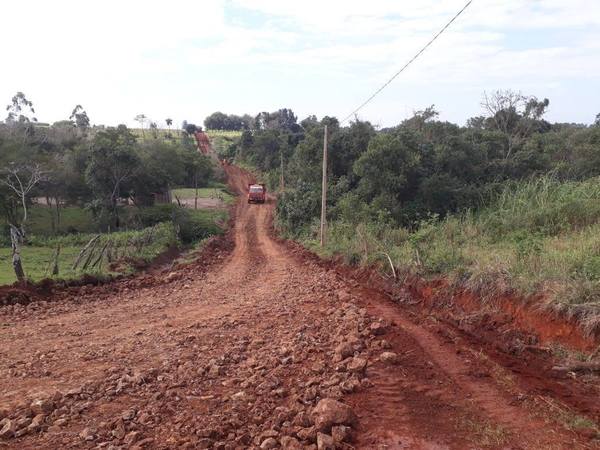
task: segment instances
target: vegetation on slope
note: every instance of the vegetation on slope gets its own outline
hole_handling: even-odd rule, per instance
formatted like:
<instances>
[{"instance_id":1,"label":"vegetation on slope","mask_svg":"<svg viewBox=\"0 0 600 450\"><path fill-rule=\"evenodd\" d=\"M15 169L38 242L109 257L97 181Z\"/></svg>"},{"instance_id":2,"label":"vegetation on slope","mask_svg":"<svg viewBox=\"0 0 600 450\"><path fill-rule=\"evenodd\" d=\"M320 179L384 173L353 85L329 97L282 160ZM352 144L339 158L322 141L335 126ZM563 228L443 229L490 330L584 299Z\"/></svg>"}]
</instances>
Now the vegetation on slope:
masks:
<instances>
[{"instance_id":1,"label":"vegetation on slope","mask_svg":"<svg viewBox=\"0 0 600 450\"><path fill-rule=\"evenodd\" d=\"M430 277L448 276L460 286L489 294L515 290L524 294L543 292L550 307L578 318L588 332L600 329L600 267L596 234L599 230L600 120L591 125L548 123L543 117L550 102L508 91L486 96L485 115L469 119L465 126L439 121L433 106L417 113L395 127L380 130L358 119L342 127L335 118L310 116L299 122L289 109L261 114L255 120L255 129L243 131L239 142L230 148L238 160L254 165L273 187L278 187L283 173L286 189L278 198L276 223L282 232L328 255L341 254L351 263L379 263L383 270L389 270L388 255L399 273ZM322 250L318 245L323 127L328 124L329 139L327 246Z\"/></svg>"},{"instance_id":2,"label":"vegetation on slope","mask_svg":"<svg viewBox=\"0 0 600 450\"><path fill-rule=\"evenodd\" d=\"M428 277L449 276L453 283L479 293L484 298L514 290L524 295L544 293L548 307L576 318L588 333L600 332L600 177L580 182L560 182L551 176L507 186L495 201L479 210L450 215L443 218L434 216L422 222L414 229L399 227L388 221L362 221L353 214L352 205L340 205L344 210L339 218L330 224L327 245L322 250L317 243L317 221L299 237L306 245L325 255L343 255L346 262L353 264L378 264L388 272L388 255L394 265L400 278L409 275Z\"/></svg>"},{"instance_id":3,"label":"vegetation on slope","mask_svg":"<svg viewBox=\"0 0 600 450\"><path fill-rule=\"evenodd\" d=\"M89 241L91 233L100 233L98 249L110 242L91 269L106 271L117 255L146 261L173 245L185 246L219 232L220 228L215 222L225 223L225 211L190 211L168 203L172 188L206 188L222 180L222 171L210 158L199 153L192 133L198 127L186 123L182 131L160 130L143 115L136 117L142 128L132 130L123 125L116 127L92 126L85 110L79 104L69 119L52 124L39 124L34 116L33 103L22 93L16 93L7 108L9 114L4 123L0 122L0 258L3 275L0 282L10 281L14 278L36 280L54 271L49 265L48 259L56 260L60 269L58 277L71 277L81 272L69 270L78 247ZM122 243L123 238L138 242L138 236L150 236L152 240L139 247L134 255L127 254L128 245ZM125 261L122 270L129 270L134 266ZM60 247L57 259L53 257Z\"/></svg>"}]
</instances>

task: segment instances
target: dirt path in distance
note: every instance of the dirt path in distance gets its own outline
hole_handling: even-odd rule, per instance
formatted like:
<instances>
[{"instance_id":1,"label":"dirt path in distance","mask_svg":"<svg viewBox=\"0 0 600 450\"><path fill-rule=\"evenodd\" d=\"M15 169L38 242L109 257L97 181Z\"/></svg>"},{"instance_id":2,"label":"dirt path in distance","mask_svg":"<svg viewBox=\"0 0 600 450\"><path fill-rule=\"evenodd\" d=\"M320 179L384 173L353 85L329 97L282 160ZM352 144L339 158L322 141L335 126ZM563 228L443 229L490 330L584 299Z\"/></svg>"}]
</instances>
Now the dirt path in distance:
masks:
<instances>
[{"instance_id":1,"label":"dirt path in distance","mask_svg":"<svg viewBox=\"0 0 600 450\"><path fill-rule=\"evenodd\" d=\"M520 386L517 374L487 358L478 346L448 338L422 325L372 287L347 278L270 237L274 202L248 206L241 195L235 209L235 223L223 245L206 260L106 286L77 288L60 293L46 302L0 307L0 448L36 449L73 448L182 448L251 449L268 448L303 449L330 448L389 449L581 449L598 447L598 439L591 433L569 431L548 407L531 408L531 393ZM225 166L232 190L244 193L251 176L235 166ZM351 407L358 420L354 420L338 401ZM582 412L573 410L573 421Z\"/></svg>"}]
</instances>

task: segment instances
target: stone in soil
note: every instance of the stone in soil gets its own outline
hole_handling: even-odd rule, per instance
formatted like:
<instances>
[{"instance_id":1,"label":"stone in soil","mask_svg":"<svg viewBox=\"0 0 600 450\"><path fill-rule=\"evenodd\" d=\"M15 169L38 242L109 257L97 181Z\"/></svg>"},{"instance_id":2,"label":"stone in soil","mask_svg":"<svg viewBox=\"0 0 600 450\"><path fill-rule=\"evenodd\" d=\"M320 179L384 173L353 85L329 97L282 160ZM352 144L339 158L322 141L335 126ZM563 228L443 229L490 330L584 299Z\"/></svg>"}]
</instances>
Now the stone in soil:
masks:
<instances>
[{"instance_id":1,"label":"stone in soil","mask_svg":"<svg viewBox=\"0 0 600 450\"><path fill-rule=\"evenodd\" d=\"M380 322L373 322L370 326L369 328L372 335L378 336L386 334L388 330L388 327L384 324Z\"/></svg>"},{"instance_id":2,"label":"stone in soil","mask_svg":"<svg viewBox=\"0 0 600 450\"><path fill-rule=\"evenodd\" d=\"M28 426L28 431L33 432L38 431L43 423L45 418L45 414L39 414L37 415L36 415Z\"/></svg>"},{"instance_id":3,"label":"stone in soil","mask_svg":"<svg viewBox=\"0 0 600 450\"><path fill-rule=\"evenodd\" d=\"M387 351L381 354L379 358L381 362L388 364L392 364L393 365L398 363L399 359L398 355L396 353Z\"/></svg>"},{"instance_id":4,"label":"stone in soil","mask_svg":"<svg viewBox=\"0 0 600 450\"><path fill-rule=\"evenodd\" d=\"M270 449L277 448L279 445L276 439L272 437L270 437L266 439L261 443L260 448L264 450L266 449Z\"/></svg>"},{"instance_id":5,"label":"stone in soil","mask_svg":"<svg viewBox=\"0 0 600 450\"><path fill-rule=\"evenodd\" d=\"M349 406L336 400L330 398L326 398L319 401L319 402L312 412L312 416L317 430L323 432L329 432L334 425L346 425L350 426L355 425L357 421L357 417Z\"/></svg>"},{"instance_id":6,"label":"stone in soil","mask_svg":"<svg viewBox=\"0 0 600 450\"><path fill-rule=\"evenodd\" d=\"M50 400L45 400L39 399L31 402L30 408L34 415L44 414L47 415L51 413L54 409L54 403Z\"/></svg>"},{"instance_id":7,"label":"stone in soil","mask_svg":"<svg viewBox=\"0 0 600 450\"><path fill-rule=\"evenodd\" d=\"M303 448L302 444L295 438L290 436L284 436L281 440L281 446L283 450L302 450Z\"/></svg>"},{"instance_id":8,"label":"stone in soil","mask_svg":"<svg viewBox=\"0 0 600 450\"><path fill-rule=\"evenodd\" d=\"M352 373L362 373L365 369L367 365L367 360L363 358L358 357L354 357L347 365L347 370Z\"/></svg>"},{"instance_id":9,"label":"stone in soil","mask_svg":"<svg viewBox=\"0 0 600 450\"><path fill-rule=\"evenodd\" d=\"M80 438L86 441L94 441L96 437L95 434L95 430L94 430L90 428L86 427L79 433Z\"/></svg>"},{"instance_id":10,"label":"stone in soil","mask_svg":"<svg viewBox=\"0 0 600 450\"><path fill-rule=\"evenodd\" d=\"M330 435L319 432L317 435L317 449L320 450L335 450L336 447L333 439Z\"/></svg>"},{"instance_id":11,"label":"stone in soil","mask_svg":"<svg viewBox=\"0 0 600 450\"><path fill-rule=\"evenodd\" d=\"M333 440L337 443L346 442L350 442L351 432L351 428L343 425L339 425L337 426L333 426L331 432Z\"/></svg>"},{"instance_id":12,"label":"stone in soil","mask_svg":"<svg viewBox=\"0 0 600 450\"><path fill-rule=\"evenodd\" d=\"M8 439L13 437L15 433L16 429L16 423L12 420L6 418L1 421L0 422L0 438L4 439Z\"/></svg>"}]
</instances>

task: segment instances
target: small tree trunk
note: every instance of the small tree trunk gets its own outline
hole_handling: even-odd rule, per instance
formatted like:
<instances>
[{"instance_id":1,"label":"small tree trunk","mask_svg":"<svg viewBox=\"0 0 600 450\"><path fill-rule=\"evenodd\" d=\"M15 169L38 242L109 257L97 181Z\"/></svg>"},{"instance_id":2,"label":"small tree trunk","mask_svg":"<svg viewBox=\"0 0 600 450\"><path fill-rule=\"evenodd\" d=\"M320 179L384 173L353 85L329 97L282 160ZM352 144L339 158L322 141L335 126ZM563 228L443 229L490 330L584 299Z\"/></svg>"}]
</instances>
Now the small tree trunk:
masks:
<instances>
[{"instance_id":1,"label":"small tree trunk","mask_svg":"<svg viewBox=\"0 0 600 450\"><path fill-rule=\"evenodd\" d=\"M20 282L24 282L26 277L23 269L21 260L20 251L20 245L22 237L21 233L17 227L10 225L11 240L12 252L12 262L14 271L18 281Z\"/></svg>"},{"instance_id":2,"label":"small tree trunk","mask_svg":"<svg viewBox=\"0 0 600 450\"><path fill-rule=\"evenodd\" d=\"M49 209L51 214L51 224L52 234L56 234L57 231L56 224L54 209L53 209L51 201L51 197L47 196L45 197L46 201L46 204Z\"/></svg>"},{"instance_id":3,"label":"small tree trunk","mask_svg":"<svg viewBox=\"0 0 600 450\"><path fill-rule=\"evenodd\" d=\"M195 192L194 205L194 209L197 210L198 194L198 187L197 178L197 174L195 174L194 177Z\"/></svg>"},{"instance_id":4,"label":"small tree trunk","mask_svg":"<svg viewBox=\"0 0 600 450\"><path fill-rule=\"evenodd\" d=\"M55 198L56 204L56 208L57 226L57 230L61 229L60 228L61 215L60 210L60 202L58 197Z\"/></svg>"},{"instance_id":5,"label":"small tree trunk","mask_svg":"<svg viewBox=\"0 0 600 450\"><path fill-rule=\"evenodd\" d=\"M101 269L101 262L104 255L105 251L111 242L109 238L101 249L99 254L90 267L92 269L99 264L100 264L98 271L99 270Z\"/></svg>"},{"instance_id":6,"label":"small tree trunk","mask_svg":"<svg viewBox=\"0 0 600 450\"><path fill-rule=\"evenodd\" d=\"M107 247L106 252L107 263L112 263L115 256L113 254L113 248L116 254L116 248L112 243Z\"/></svg>"},{"instance_id":7,"label":"small tree trunk","mask_svg":"<svg viewBox=\"0 0 600 450\"><path fill-rule=\"evenodd\" d=\"M59 261L58 263L61 247L60 249L60 245L58 245L55 251L53 261L52 275L55 276L59 275Z\"/></svg>"},{"instance_id":8,"label":"small tree trunk","mask_svg":"<svg viewBox=\"0 0 600 450\"><path fill-rule=\"evenodd\" d=\"M98 240L94 240L91 247L89 248L89 252L82 266L81 270L84 271L86 270L94 254L94 251L96 246L98 242Z\"/></svg>"},{"instance_id":9,"label":"small tree trunk","mask_svg":"<svg viewBox=\"0 0 600 450\"><path fill-rule=\"evenodd\" d=\"M95 242L100 238L100 235L97 235L90 239L90 240L82 249L79 254L74 263L71 270L75 270L79 264L83 256L89 248L93 245L95 246Z\"/></svg>"},{"instance_id":10,"label":"small tree trunk","mask_svg":"<svg viewBox=\"0 0 600 450\"><path fill-rule=\"evenodd\" d=\"M26 195L21 195L22 204L23 208L23 224L27 221L28 217Z\"/></svg>"}]
</instances>

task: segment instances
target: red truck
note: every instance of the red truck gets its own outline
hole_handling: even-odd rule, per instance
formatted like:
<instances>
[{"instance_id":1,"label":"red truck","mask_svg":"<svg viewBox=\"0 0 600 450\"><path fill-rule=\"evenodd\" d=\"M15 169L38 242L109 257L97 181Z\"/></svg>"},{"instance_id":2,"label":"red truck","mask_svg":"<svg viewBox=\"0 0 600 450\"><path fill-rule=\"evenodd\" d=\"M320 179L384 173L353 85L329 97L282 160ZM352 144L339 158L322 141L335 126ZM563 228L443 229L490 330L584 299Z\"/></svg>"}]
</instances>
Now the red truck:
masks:
<instances>
[{"instance_id":1,"label":"red truck","mask_svg":"<svg viewBox=\"0 0 600 450\"><path fill-rule=\"evenodd\" d=\"M248 184L248 203L264 203L266 198L266 188L265 184Z\"/></svg>"}]
</instances>

